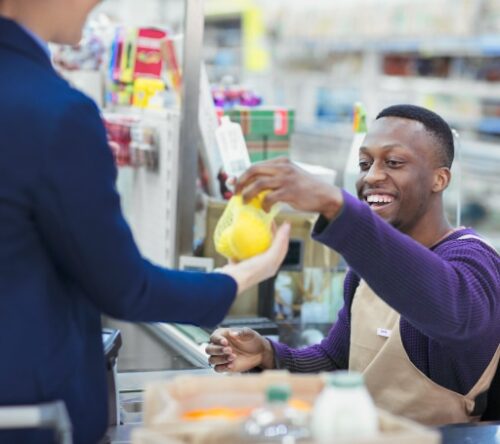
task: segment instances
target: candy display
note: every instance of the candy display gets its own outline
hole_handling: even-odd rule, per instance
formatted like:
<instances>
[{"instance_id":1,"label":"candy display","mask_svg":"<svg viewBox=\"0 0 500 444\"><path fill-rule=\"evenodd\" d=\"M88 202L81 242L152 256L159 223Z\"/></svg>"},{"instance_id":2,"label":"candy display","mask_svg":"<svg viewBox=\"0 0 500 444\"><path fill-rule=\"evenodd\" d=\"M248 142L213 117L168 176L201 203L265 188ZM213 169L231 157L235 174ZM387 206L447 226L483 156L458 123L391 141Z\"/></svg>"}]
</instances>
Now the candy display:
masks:
<instances>
[{"instance_id":1,"label":"candy display","mask_svg":"<svg viewBox=\"0 0 500 444\"><path fill-rule=\"evenodd\" d=\"M228 109L238 105L250 107L255 107L261 105L263 101L261 96L258 95L252 91L239 86L233 86L229 87L217 85L212 88L212 95L215 106L226 109Z\"/></svg>"},{"instance_id":2,"label":"candy display","mask_svg":"<svg viewBox=\"0 0 500 444\"><path fill-rule=\"evenodd\" d=\"M167 30L154 28L127 28L121 27L116 30L115 37L112 44L109 68L109 76L110 82L107 100L110 104L129 105L139 108L162 109L169 100L165 93L171 90L178 97L180 93L181 81L181 76L173 40Z\"/></svg>"}]
</instances>

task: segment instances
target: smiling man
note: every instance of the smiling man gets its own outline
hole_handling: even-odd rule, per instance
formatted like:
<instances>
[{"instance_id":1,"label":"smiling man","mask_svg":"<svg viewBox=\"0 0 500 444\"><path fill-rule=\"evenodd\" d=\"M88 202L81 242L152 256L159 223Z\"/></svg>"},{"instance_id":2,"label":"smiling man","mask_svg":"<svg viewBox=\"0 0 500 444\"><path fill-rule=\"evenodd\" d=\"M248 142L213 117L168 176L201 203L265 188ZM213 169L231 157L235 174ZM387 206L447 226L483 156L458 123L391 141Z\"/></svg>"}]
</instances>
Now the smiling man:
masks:
<instances>
[{"instance_id":1,"label":"smiling man","mask_svg":"<svg viewBox=\"0 0 500 444\"><path fill-rule=\"evenodd\" d=\"M443 119L431 111L411 105L398 105L383 110L370 129L359 152L360 177L357 184L358 200L336 187L323 183L305 173L288 160L280 159L253 166L240 179L236 189L248 200L266 188L270 190L263 205L268 208L277 201L285 202L300 210L321 213L312 234L314 238L342 254L350 267L344 286L345 304L328 336L319 344L298 350L267 340L251 330L233 331L222 329L215 331L207 351L217 371L244 371L254 368L284 368L297 372L312 372L348 369L363 372L367 386L380 407L426 424L433 425L477 420L484 410L484 399L497 367L500 354L500 259L494 249L469 228L453 229L446 218L443 207L443 192L450 182L454 148L451 130Z\"/></svg>"}]
</instances>

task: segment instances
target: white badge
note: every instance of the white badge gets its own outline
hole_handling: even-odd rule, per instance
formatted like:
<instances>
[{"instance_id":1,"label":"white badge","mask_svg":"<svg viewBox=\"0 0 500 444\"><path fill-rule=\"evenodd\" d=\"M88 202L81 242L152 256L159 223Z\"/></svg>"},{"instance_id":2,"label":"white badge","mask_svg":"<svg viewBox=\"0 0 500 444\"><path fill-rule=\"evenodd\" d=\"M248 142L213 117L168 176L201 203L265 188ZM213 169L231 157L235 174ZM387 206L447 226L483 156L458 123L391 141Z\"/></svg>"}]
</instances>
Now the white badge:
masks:
<instances>
[{"instance_id":1,"label":"white badge","mask_svg":"<svg viewBox=\"0 0 500 444\"><path fill-rule=\"evenodd\" d=\"M382 328L377 328L377 335L382 337L386 337L387 338L391 336L392 332L393 331L388 329Z\"/></svg>"},{"instance_id":2,"label":"white badge","mask_svg":"<svg viewBox=\"0 0 500 444\"><path fill-rule=\"evenodd\" d=\"M220 125L217 129L215 134L224 168L229 177L239 177L245 170L249 168L251 164L249 154L240 124L230 121L229 117L224 116Z\"/></svg>"}]
</instances>

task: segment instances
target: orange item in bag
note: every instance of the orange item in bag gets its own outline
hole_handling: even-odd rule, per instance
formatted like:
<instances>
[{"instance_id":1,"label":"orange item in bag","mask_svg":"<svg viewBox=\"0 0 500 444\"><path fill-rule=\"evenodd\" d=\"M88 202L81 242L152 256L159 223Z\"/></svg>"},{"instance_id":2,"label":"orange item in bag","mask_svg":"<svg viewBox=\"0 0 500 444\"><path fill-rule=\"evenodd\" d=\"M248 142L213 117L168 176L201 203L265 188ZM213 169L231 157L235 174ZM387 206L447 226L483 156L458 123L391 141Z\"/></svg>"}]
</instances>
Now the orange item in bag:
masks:
<instances>
[{"instance_id":1,"label":"orange item in bag","mask_svg":"<svg viewBox=\"0 0 500 444\"><path fill-rule=\"evenodd\" d=\"M196 410L192 410L184 413L182 417L183 420L192 421L209 420L213 419L236 420L242 419L248 417L252 410L251 408L239 408L217 407L202 409Z\"/></svg>"}]
</instances>

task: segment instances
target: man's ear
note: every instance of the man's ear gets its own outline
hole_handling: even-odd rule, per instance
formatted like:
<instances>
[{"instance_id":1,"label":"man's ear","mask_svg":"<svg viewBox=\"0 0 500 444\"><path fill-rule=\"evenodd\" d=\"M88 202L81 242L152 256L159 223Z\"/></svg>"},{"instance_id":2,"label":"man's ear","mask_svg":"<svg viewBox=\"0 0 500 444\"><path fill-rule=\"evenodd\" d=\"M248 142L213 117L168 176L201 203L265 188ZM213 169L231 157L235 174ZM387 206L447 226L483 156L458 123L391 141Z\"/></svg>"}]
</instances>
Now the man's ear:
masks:
<instances>
[{"instance_id":1,"label":"man's ear","mask_svg":"<svg viewBox=\"0 0 500 444\"><path fill-rule=\"evenodd\" d=\"M434 173L434 180L432 190L434 193L438 193L444 191L448 186L450 182L451 178L451 170L447 167L441 167L436 169Z\"/></svg>"}]
</instances>

